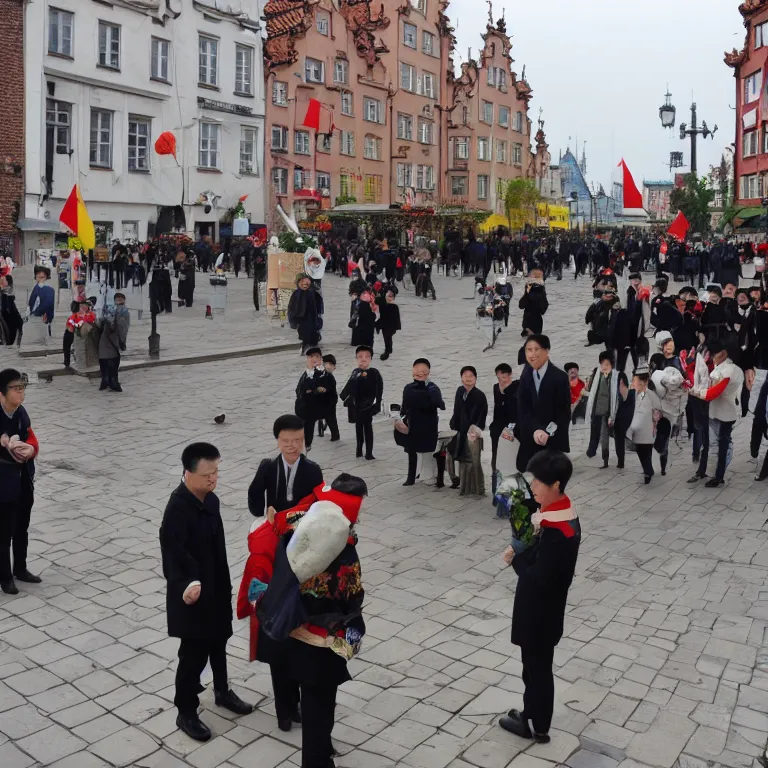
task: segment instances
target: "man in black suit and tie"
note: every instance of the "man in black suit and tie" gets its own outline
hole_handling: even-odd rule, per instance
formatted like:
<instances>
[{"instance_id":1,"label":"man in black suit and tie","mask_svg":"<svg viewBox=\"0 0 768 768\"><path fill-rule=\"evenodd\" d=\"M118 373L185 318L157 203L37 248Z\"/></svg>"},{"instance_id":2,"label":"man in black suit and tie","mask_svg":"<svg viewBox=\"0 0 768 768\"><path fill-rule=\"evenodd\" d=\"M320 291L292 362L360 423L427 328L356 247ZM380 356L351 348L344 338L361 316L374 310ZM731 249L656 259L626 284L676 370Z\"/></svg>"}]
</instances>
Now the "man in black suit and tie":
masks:
<instances>
[{"instance_id":1,"label":"man in black suit and tie","mask_svg":"<svg viewBox=\"0 0 768 768\"><path fill-rule=\"evenodd\" d=\"M567 374L553 365L549 360L550 342L548 336L533 334L528 337L524 348L527 364L522 374L517 392L518 418L515 429L515 437L520 442L517 460L517 469L521 472L525 471L529 461L534 454L546 448L566 453L570 450L569 439L569 427L571 412L569 383ZM547 430L553 424L557 429Z\"/></svg>"},{"instance_id":2,"label":"man in black suit and tie","mask_svg":"<svg viewBox=\"0 0 768 768\"><path fill-rule=\"evenodd\" d=\"M248 490L248 505L251 512L256 518L264 516L265 509L279 512L289 509L323 483L322 470L316 463L306 458L302 453L304 446L304 421L291 413L277 418L273 426L273 433L277 441L280 454L276 459L263 459ZM275 707L279 728L284 731L290 731L293 723L301 723L300 696L299 684L281 674L278 665L270 663L270 667L275 698ZM278 657L281 651L271 639L260 631L258 641L257 659L271 661Z\"/></svg>"},{"instance_id":3,"label":"man in black suit and tie","mask_svg":"<svg viewBox=\"0 0 768 768\"><path fill-rule=\"evenodd\" d=\"M304 421L291 413L280 417L274 422L273 431L281 455L274 459L263 459L248 490L248 508L255 517L263 517L266 508L273 507L277 513L291 508L323 482L322 471L320 467L302 454L304 446Z\"/></svg>"}]
</instances>

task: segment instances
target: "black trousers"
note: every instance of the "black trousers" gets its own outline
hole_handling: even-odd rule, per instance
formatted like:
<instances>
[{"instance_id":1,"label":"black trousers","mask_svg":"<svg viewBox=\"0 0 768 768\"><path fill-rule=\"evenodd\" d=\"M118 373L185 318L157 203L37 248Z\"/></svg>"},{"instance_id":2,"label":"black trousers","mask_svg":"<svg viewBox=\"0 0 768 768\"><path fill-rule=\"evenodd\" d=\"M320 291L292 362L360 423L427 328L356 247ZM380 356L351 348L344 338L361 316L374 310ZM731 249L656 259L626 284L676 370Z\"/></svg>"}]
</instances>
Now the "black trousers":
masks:
<instances>
[{"instance_id":1,"label":"black trousers","mask_svg":"<svg viewBox=\"0 0 768 768\"><path fill-rule=\"evenodd\" d=\"M381 334L383 338L385 346L385 354L391 355L393 351L393 340L394 332L386 330L382 330Z\"/></svg>"},{"instance_id":2,"label":"black trousers","mask_svg":"<svg viewBox=\"0 0 768 768\"><path fill-rule=\"evenodd\" d=\"M23 572L27 567L28 531L34 499L33 487L29 478L22 478L22 485L20 497L16 501L0 503L0 582L6 582L11 580L14 573ZM13 569L11 565L11 548L13 553Z\"/></svg>"},{"instance_id":3,"label":"black trousers","mask_svg":"<svg viewBox=\"0 0 768 768\"><path fill-rule=\"evenodd\" d=\"M100 358L99 362L101 374L101 384L112 389L119 387L118 372L119 371L120 357L114 358Z\"/></svg>"},{"instance_id":4,"label":"black trousers","mask_svg":"<svg viewBox=\"0 0 768 768\"><path fill-rule=\"evenodd\" d=\"M539 734L547 734L550 728L554 705L555 691L554 686L553 665L554 647L536 647L530 648L522 647L521 652L523 668L522 676L525 689L523 699L523 719L532 721L534 731Z\"/></svg>"},{"instance_id":5,"label":"black trousers","mask_svg":"<svg viewBox=\"0 0 768 768\"><path fill-rule=\"evenodd\" d=\"M198 694L204 690L200 683L200 676L209 660L213 674L215 690L224 694L228 689L226 650L227 639L209 640L184 638L180 643L178 654L179 661L176 674L174 704L183 716L194 716L199 705Z\"/></svg>"},{"instance_id":6,"label":"black trousers","mask_svg":"<svg viewBox=\"0 0 768 768\"><path fill-rule=\"evenodd\" d=\"M309 449L312 445L313 438L314 434L314 429L316 421L315 419L305 419L304 422L304 426L305 446Z\"/></svg>"},{"instance_id":7,"label":"black trousers","mask_svg":"<svg viewBox=\"0 0 768 768\"><path fill-rule=\"evenodd\" d=\"M331 734L334 726L336 699L338 687L334 685L311 685L302 683L300 687L302 708L302 753L301 768L328 768L333 752Z\"/></svg>"},{"instance_id":8,"label":"black trousers","mask_svg":"<svg viewBox=\"0 0 768 768\"><path fill-rule=\"evenodd\" d=\"M372 455L373 449L373 437L372 422L373 414L370 411L362 413L357 412L355 425L357 446L357 454L362 456L363 448L363 444L365 444L365 455L368 456Z\"/></svg>"},{"instance_id":9,"label":"black trousers","mask_svg":"<svg viewBox=\"0 0 768 768\"><path fill-rule=\"evenodd\" d=\"M591 458L595 456L599 444L601 447L602 457L605 462L608 462L609 452L609 439L608 414L598 415L593 414L591 418L590 433L590 437L586 455Z\"/></svg>"},{"instance_id":10,"label":"black trousers","mask_svg":"<svg viewBox=\"0 0 768 768\"><path fill-rule=\"evenodd\" d=\"M652 461L653 444L636 444L636 450L645 476L652 476L654 473Z\"/></svg>"},{"instance_id":11,"label":"black trousers","mask_svg":"<svg viewBox=\"0 0 768 768\"><path fill-rule=\"evenodd\" d=\"M617 459L617 465L619 469L624 467L626 448L626 436L627 426L620 420L614 421L614 443Z\"/></svg>"},{"instance_id":12,"label":"black trousers","mask_svg":"<svg viewBox=\"0 0 768 768\"><path fill-rule=\"evenodd\" d=\"M65 367L69 367L71 360L71 350L75 337L73 332L65 330L63 337L63 341L64 363Z\"/></svg>"},{"instance_id":13,"label":"black trousers","mask_svg":"<svg viewBox=\"0 0 768 768\"><path fill-rule=\"evenodd\" d=\"M335 410L326 414L325 419L318 419L318 436L322 436L325 431L326 427L330 430L332 439L339 439L340 436L337 417Z\"/></svg>"},{"instance_id":14,"label":"black trousers","mask_svg":"<svg viewBox=\"0 0 768 768\"><path fill-rule=\"evenodd\" d=\"M270 665L270 669L275 699L275 708L278 721L288 720L292 720L300 702L300 688L298 683L280 673L275 666Z\"/></svg>"},{"instance_id":15,"label":"black trousers","mask_svg":"<svg viewBox=\"0 0 768 768\"><path fill-rule=\"evenodd\" d=\"M408 461L408 465L407 482L415 482L418 463L418 453L413 451L407 451Z\"/></svg>"}]
</instances>

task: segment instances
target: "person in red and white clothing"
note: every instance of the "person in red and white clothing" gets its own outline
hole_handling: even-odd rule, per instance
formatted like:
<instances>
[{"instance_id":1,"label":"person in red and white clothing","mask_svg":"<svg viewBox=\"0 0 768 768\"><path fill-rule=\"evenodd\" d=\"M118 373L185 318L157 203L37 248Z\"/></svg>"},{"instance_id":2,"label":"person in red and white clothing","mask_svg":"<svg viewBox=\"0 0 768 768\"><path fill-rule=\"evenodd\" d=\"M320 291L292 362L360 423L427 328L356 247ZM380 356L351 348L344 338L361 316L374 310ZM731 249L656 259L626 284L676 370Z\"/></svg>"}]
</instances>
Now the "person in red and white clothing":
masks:
<instances>
[{"instance_id":1,"label":"person in red and white clothing","mask_svg":"<svg viewBox=\"0 0 768 768\"><path fill-rule=\"evenodd\" d=\"M69 368L71 359L71 348L74 342L76 331L81 328L86 324L94 325L96 322L96 317L91 308L90 302L84 297L72 303L72 309L74 310L66 322L66 326L63 338L64 364L65 368Z\"/></svg>"},{"instance_id":2,"label":"person in red and white clothing","mask_svg":"<svg viewBox=\"0 0 768 768\"><path fill-rule=\"evenodd\" d=\"M34 460L39 451L39 444L31 426L31 421L23 405L26 385L19 370L8 368L0 371L0 491L0 588L7 594L19 594L14 579L29 583L41 583L41 578L29 572L27 568L28 531L34 499ZM13 550L13 569L11 569L11 546Z\"/></svg>"}]
</instances>

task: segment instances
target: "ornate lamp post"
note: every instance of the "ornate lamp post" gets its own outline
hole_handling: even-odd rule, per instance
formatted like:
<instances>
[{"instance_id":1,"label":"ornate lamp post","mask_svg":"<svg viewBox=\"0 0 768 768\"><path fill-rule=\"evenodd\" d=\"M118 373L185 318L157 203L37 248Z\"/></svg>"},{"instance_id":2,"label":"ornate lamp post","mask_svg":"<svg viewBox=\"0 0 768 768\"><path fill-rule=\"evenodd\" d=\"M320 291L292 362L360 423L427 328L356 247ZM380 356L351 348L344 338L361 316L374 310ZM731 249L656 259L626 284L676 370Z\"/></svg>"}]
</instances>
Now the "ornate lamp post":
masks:
<instances>
[{"instance_id":1,"label":"ornate lamp post","mask_svg":"<svg viewBox=\"0 0 768 768\"><path fill-rule=\"evenodd\" d=\"M676 108L671 103L671 95L669 91L665 95L665 102L659 109L659 115L663 127L672 129L675 125L676 113Z\"/></svg>"},{"instance_id":2,"label":"ornate lamp post","mask_svg":"<svg viewBox=\"0 0 768 768\"><path fill-rule=\"evenodd\" d=\"M697 139L700 134L704 138L713 137L718 128L716 124L711 131L704 120L700 128L697 124L697 106L695 102L691 106L691 122L690 127L685 123L680 123L680 139L684 140L688 136L691 140L691 172L695 177L697 174ZM663 127L672 129L675 125L676 109L671 103L671 94L667 91L664 104L659 108L659 115Z\"/></svg>"}]
</instances>

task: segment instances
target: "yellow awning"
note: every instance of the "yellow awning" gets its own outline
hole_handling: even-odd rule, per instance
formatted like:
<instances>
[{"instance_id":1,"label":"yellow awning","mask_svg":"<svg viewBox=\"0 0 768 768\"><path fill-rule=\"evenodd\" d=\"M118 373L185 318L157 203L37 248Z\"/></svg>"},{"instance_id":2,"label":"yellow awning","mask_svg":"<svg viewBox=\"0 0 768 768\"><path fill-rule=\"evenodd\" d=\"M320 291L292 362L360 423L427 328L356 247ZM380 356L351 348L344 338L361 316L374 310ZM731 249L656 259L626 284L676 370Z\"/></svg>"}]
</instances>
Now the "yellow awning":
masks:
<instances>
[{"instance_id":1,"label":"yellow awning","mask_svg":"<svg viewBox=\"0 0 768 768\"><path fill-rule=\"evenodd\" d=\"M487 233L495 230L500 226L509 227L509 222L506 216L499 214L494 214L479 225L480 232Z\"/></svg>"}]
</instances>

